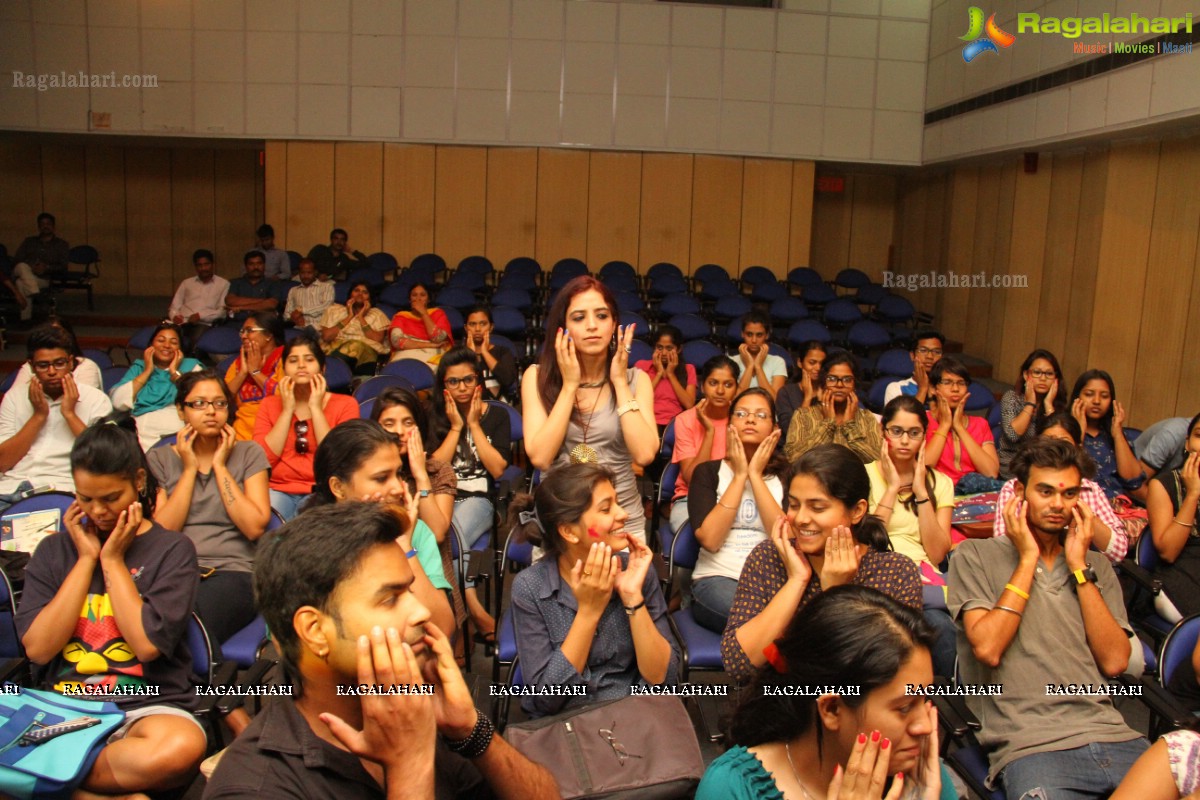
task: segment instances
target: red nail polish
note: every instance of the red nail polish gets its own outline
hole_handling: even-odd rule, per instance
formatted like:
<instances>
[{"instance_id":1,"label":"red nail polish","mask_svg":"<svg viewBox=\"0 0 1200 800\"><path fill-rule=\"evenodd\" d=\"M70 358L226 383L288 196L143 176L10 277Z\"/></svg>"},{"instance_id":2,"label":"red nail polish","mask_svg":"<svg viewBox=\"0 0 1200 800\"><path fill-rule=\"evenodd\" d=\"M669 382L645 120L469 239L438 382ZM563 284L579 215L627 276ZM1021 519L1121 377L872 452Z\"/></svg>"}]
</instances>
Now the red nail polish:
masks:
<instances>
[{"instance_id":1,"label":"red nail polish","mask_svg":"<svg viewBox=\"0 0 1200 800\"><path fill-rule=\"evenodd\" d=\"M885 750L889 748L890 744L890 740L884 737L881 744L881 749Z\"/></svg>"},{"instance_id":2,"label":"red nail polish","mask_svg":"<svg viewBox=\"0 0 1200 800\"><path fill-rule=\"evenodd\" d=\"M865 744L867 738L865 734L861 733L858 736L858 744Z\"/></svg>"},{"instance_id":3,"label":"red nail polish","mask_svg":"<svg viewBox=\"0 0 1200 800\"><path fill-rule=\"evenodd\" d=\"M878 742L881 736L880 732L877 730L872 733L871 738L872 742Z\"/></svg>"},{"instance_id":4,"label":"red nail polish","mask_svg":"<svg viewBox=\"0 0 1200 800\"><path fill-rule=\"evenodd\" d=\"M897 772L896 780L902 783L904 779L904 775L903 772L899 772L898 774Z\"/></svg>"}]
</instances>

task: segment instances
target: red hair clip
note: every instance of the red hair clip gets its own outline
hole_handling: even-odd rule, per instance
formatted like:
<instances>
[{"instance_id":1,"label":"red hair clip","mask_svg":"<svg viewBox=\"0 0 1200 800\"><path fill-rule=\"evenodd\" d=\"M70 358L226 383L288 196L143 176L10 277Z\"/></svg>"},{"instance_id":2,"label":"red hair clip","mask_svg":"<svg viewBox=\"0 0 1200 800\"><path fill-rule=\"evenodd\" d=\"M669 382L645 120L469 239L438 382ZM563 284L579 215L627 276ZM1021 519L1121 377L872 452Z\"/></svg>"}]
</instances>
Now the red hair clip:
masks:
<instances>
[{"instance_id":1,"label":"red hair clip","mask_svg":"<svg viewBox=\"0 0 1200 800\"><path fill-rule=\"evenodd\" d=\"M763 651L767 661L778 674L786 674L788 667L786 659L777 647L776 643L772 642Z\"/></svg>"}]
</instances>

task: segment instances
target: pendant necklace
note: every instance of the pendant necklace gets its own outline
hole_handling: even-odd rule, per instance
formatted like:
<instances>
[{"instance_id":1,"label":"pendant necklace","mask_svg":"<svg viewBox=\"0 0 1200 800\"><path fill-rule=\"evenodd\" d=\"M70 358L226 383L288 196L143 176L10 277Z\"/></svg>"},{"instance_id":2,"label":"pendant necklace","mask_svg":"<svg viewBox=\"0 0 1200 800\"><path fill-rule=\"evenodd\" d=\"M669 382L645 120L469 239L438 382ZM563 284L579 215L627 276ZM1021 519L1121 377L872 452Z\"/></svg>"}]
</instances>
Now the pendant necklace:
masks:
<instances>
[{"instance_id":1,"label":"pendant necklace","mask_svg":"<svg viewBox=\"0 0 1200 800\"><path fill-rule=\"evenodd\" d=\"M794 764L790 750L790 742L785 742L785 751L790 768L796 781L799 786L804 797L808 800L816 800L813 795L809 792L804 784L799 777L798 773Z\"/></svg>"},{"instance_id":2,"label":"pendant necklace","mask_svg":"<svg viewBox=\"0 0 1200 800\"><path fill-rule=\"evenodd\" d=\"M578 398L576 402L576 409L580 412L581 425L583 432L583 441L571 449L569 454L571 463L577 464L588 463L598 463L598 454L596 450L587 444L589 428L601 395L605 392L601 389L597 394L591 410L584 421L582 410L578 404Z\"/></svg>"}]
</instances>

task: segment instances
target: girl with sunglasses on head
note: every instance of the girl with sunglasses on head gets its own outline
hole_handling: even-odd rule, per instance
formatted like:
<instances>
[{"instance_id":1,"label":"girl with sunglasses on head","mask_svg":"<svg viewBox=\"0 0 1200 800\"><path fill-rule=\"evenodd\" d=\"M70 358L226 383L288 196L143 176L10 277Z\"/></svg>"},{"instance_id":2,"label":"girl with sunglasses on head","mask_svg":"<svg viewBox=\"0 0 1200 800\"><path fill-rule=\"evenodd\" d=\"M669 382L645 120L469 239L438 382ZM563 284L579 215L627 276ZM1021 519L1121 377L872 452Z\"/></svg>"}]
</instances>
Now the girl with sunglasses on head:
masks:
<instances>
[{"instance_id":1,"label":"girl with sunglasses on head","mask_svg":"<svg viewBox=\"0 0 1200 800\"><path fill-rule=\"evenodd\" d=\"M1037 430L1046 418L1065 408L1065 390L1063 374L1056 357L1045 349L1036 349L1027 356L1020 369L1019 376L1014 388L1007 391L1001 399L1001 435L997 443L1001 478L1011 478L1009 464L1021 444L1032 440L1038 435Z\"/></svg>"},{"instance_id":2,"label":"girl with sunglasses on head","mask_svg":"<svg viewBox=\"0 0 1200 800\"><path fill-rule=\"evenodd\" d=\"M815 446L822 444L842 444L858 455L863 464L876 459L882 443L879 425L875 417L868 409L861 407L855 390L857 362L850 353L843 351L828 356L822 363L818 377L818 384L821 390L820 403L796 409L786 436L785 454L788 460L793 461Z\"/></svg>"},{"instance_id":3,"label":"girl with sunglasses on head","mask_svg":"<svg viewBox=\"0 0 1200 800\"><path fill-rule=\"evenodd\" d=\"M135 793L184 787L195 777L207 743L205 729L195 717L196 695L191 679L192 657L186 637L197 588L196 550L188 537L153 521L157 490L128 415L118 414L92 424L77 437L70 455L76 498L63 516L63 531L49 535L38 546L25 571L23 594L14 622L29 661L43 667L47 687L67 695L85 691L94 698L115 702L126 714L124 724L108 738L74 796L85 798L104 796L145 797Z\"/></svg>"},{"instance_id":4,"label":"girl with sunglasses on head","mask_svg":"<svg viewBox=\"0 0 1200 800\"><path fill-rule=\"evenodd\" d=\"M495 483L508 467L511 439L509 413L503 409L484 402L483 362L481 357L464 346L447 352L438 364L432 396L444 398L442 403L432 403L430 444L430 459L450 463L457 477L457 489L452 512L452 525L459 535L464 553L468 552L481 537L492 529L494 512L492 497ZM489 643L494 641L495 621L479 601L473 582L468 581L463 588L466 606L481 639Z\"/></svg>"},{"instance_id":5,"label":"girl with sunglasses on head","mask_svg":"<svg viewBox=\"0 0 1200 800\"><path fill-rule=\"evenodd\" d=\"M233 395L212 369L184 374L177 383L176 410L182 425L174 444L156 447L147 452L148 467L159 485L154 520L164 527L185 533L195 545L202 580L196 598L196 609L215 641L223 642L252 621L255 615L251 582L255 544L267 528L271 511L268 492L268 461L260 445L237 440L229 421L235 410Z\"/></svg>"},{"instance_id":6,"label":"girl with sunglasses on head","mask_svg":"<svg viewBox=\"0 0 1200 800\"><path fill-rule=\"evenodd\" d=\"M691 525L701 548L692 578L693 614L698 623L718 633L724 630L742 569L750 552L767 537L767 533L782 515L783 486L781 481L789 466L777 448L781 433L774 424L775 410L769 391L752 387L734 398L723 460L707 461L695 469L690 487L688 508Z\"/></svg>"},{"instance_id":7,"label":"girl with sunglasses on head","mask_svg":"<svg viewBox=\"0 0 1200 800\"><path fill-rule=\"evenodd\" d=\"M237 357L227 370L224 379L238 400L237 413L232 424L239 440L248 441L254 437L256 419L263 399L274 394L283 375L282 355L285 335L282 319L276 313L255 311L249 313L240 326L241 348Z\"/></svg>"},{"instance_id":8,"label":"girl with sunglasses on head","mask_svg":"<svg viewBox=\"0 0 1200 800\"><path fill-rule=\"evenodd\" d=\"M151 343L143 353L143 358L131 364L125 375L112 390L114 408L118 410L131 410L137 422L139 439L143 449L149 451L162 437L179 432L181 422L174 406L176 397L176 383L183 374L202 369L200 362L192 358L185 358L181 328L174 323L164 322L156 327L151 337Z\"/></svg>"},{"instance_id":9,"label":"girl with sunglasses on head","mask_svg":"<svg viewBox=\"0 0 1200 800\"><path fill-rule=\"evenodd\" d=\"M954 504L954 489L948 478L925 464L926 413L923 405L915 396L899 395L885 405L882 417L884 440L879 459L865 466L871 482L870 509L884 523L894 550L912 559L920 571L924 585L939 590L925 593L925 618L939 634L933 650L934 666L938 675L953 677L956 634L955 623L946 610L944 589L945 580L939 568L951 549L950 529Z\"/></svg>"},{"instance_id":10,"label":"girl with sunglasses on head","mask_svg":"<svg viewBox=\"0 0 1200 800\"><path fill-rule=\"evenodd\" d=\"M255 424L254 439L263 449L271 466L270 493L271 507L286 521L294 517L304 499L310 495L313 482L313 457L315 450L329 430L345 421L359 417L358 405L352 397L328 392L324 372L326 356L317 342L303 334L284 346L282 356L284 375L279 382L278 393L264 400Z\"/></svg>"},{"instance_id":11,"label":"girl with sunglasses on head","mask_svg":"<svg viewBox=\"0 0 1200 800\"><path fill-rule=\"evenodd\" d=\"M750 679L754 668L766 663L764 649L783 633L797 610L831 587L851 583L870 586L917 610L923 606L920 574L911 559L893 551L883 522L867 512L871 484L864 466L855 454L842 445L825 444L808 451L792 467L790 479L786 481L786 507L771 529L769 538L756 546L747 558L740 577L721 645L724 669L740 682Z\"/></svg>"}]
</instances>

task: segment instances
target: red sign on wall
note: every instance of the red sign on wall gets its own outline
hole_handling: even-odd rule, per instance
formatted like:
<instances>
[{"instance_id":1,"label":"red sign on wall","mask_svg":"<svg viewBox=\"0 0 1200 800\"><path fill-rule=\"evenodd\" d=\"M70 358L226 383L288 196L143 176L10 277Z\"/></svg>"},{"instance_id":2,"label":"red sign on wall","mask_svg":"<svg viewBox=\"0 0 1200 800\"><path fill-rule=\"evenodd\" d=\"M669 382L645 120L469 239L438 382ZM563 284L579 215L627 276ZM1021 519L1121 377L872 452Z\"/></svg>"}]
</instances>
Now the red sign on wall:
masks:
<instances>
[{"instance_id":1,"label":"red sign on wall","mask_svg":"<svg viewBox=\"0 0 1200 800\"><path fill-rule=\"evenodd\" d=\"M845 191L845 178L838 176L818 176L815 183L816 191L820 192L835 193L841 193Z\"/></svg>"}]
</instances>

